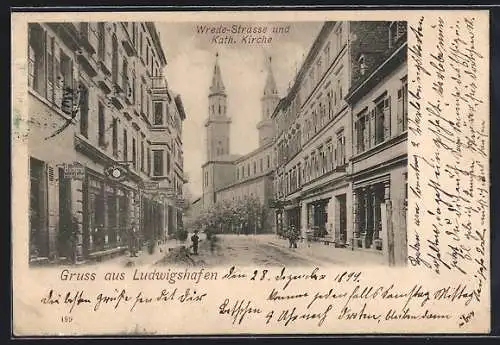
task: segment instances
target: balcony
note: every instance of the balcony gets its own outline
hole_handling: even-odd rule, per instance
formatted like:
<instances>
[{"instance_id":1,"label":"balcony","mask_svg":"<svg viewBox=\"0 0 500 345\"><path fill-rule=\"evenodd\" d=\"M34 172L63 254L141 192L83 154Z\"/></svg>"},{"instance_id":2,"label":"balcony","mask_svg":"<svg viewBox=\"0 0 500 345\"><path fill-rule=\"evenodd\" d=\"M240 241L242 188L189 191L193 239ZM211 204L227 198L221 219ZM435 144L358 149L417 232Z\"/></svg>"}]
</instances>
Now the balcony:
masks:
<instances>
[{"instance_id":1,"label":"balcony","mask_svg":"<svg viewBox=\"0 0 500 345\"><path fill-rule=\"evenodd\" d=\"M113 105L119 110L121 110L125 107L125 103L124 99L125 97L124 93L120 90L116 88L115 88L113 92L110 97L110 100Z\"/></svg>"},{"instance_id":2,"label":"balcony","mask_svg":"<svg viewBox=\"0 0 500 345\"><path fill-rule=\"evenodd\" d=\"M182 179L184 184L190 183L189 182L189 174L187 172L183 172L183 174Z\"/></svg>"},{"instance_id":3,"label":"balcony","mask_svg":"<svg viewBox=\"0 0 500 345\"><path fill-rule=\"evenodd\" d=\"M99 70L98 66L96 62L88 51L89 50L81 49L80 47L80 49L76 51L77 59L81 67L85 70L88 75L92 78L98 75L99 71Z\"/></svg>"},{"instance_id":4,"label":"balcony","mask_svg":"<svg viewBox=\"0 0 500 345\"><path fill-rule=\"evenodd\" d=\"M125 96L125 102L126 102L128 106L130 106L134 104L134 91L132 87L130 82L127 77L124 77L123 80L123 88Z\"/></svg>"},{"instance_id":5,"label":"balcony","mask_svg":"<svg viewBox=\"0 0 500 345\"><path fill-rule=\"evenodd\" d=\"M99 87L107 94L109 94L113 89L113 87L111 81L108 76L102 74L98 76L96 81Z\"/></svg>"},{"instance_id":6,"label":"balcony","mask_svg":"<svg viewBox=\"0 0 500 345\"><path fill-rule=\"evenodd\" d=\"M57 32L62 41L68 46L68 48L74 51L78 50L80 47L79 30L76 25L76 23L72 23L68 22L69 23L47 23L53 30Z\"/></svg>"},{"instance_id":7,"label":"balcony","mask_svg":"<svg viewBox=\"0 0 500 345\"><path fill-rule=\"evenodd\" d=\"M96 46L97 45L96 38L92 36L90 27L90 23L86 22L81 22L80 25L80 34L79 34L81 46L85 48L90 55L92 55L96 53L95 45Z\"/></svg>"},{"instance_id":8,"label":"balcony","mask_svg":"<svg viewBox=\"0 0 500 345\"><path fill-rule=\"evenodd\" d=\"M130 37L127 30L127 32L125 34L123 39L122 42L123 47L126 53L129 57L133 57L137 55L137 52L135 46Z\"/></svg>"},{"instance_id":9,"label":"balcony","mask_svg":"<svg viewBox=\"0 0 500 345\"><path fill-rule=\"evenodd\" d=\"M157 76L149 78L151 79L151 92L154 94L167 94L168 92L168 84L164 76Z\"/></svg>"}]
</instances>

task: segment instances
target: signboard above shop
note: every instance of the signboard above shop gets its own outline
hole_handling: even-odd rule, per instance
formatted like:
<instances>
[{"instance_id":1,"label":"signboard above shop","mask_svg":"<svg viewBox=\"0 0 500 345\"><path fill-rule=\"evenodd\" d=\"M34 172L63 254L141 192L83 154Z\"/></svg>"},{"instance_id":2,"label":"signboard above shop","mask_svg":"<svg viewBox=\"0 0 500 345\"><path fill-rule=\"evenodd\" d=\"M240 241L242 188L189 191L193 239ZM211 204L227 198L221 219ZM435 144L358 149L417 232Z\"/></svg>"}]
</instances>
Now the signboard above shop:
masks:
<instances>
[{"instance_id":1,"label":"signboard above shop","mask_svg":"<svg viewBox=\"0 0 500 345\"><path fill-rule=\"evenodd\" d=\"M157 182L143 181L142 184L142 188L146 190L155 190L159 189L159 183Z\"/></svg>"},{"instance_id":2,"label":"signboard above shop","mask_svg":"<svg viewBox=\"0 0 500 345\"><path fill-rule=\"evenodd\" d=\"M67 163L63 164L64 178L69 179L79 180L83 180L85 177L85 167L83 166L78 162L74 162L69 164Z\"/></svg>"}]
</instances>

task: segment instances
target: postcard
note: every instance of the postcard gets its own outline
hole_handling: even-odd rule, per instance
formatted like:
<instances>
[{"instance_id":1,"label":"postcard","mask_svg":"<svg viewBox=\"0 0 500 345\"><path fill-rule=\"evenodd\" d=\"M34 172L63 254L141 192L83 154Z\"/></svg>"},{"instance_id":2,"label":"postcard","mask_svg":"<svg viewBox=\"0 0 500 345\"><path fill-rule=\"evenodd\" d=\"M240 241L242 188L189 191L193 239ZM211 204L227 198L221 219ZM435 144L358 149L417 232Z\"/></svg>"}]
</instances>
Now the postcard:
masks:
<instances>
[{"instance_id":1,"label":"postcard","mask_svg":"<svg viewBox=\"0 0 500 345\"><path fill-rule=\"evenodd\" d=\"M12 283L14 336L187 336L191 335L222 336L281 334L488 333L490 329L489 92L489 12L484 10L206 11L160 11L148 12L12 12Z\"/></svg>"}]
</instances>

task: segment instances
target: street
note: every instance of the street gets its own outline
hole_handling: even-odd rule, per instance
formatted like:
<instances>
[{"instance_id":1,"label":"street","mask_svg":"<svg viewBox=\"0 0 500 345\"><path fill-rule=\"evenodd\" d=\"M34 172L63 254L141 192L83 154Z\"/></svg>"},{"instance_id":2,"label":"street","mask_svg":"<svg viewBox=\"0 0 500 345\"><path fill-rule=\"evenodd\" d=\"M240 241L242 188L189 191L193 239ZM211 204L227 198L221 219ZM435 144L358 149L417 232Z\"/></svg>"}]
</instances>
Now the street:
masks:
<instances>
[{"instance_id":1,"label":"street","mask_svg":"<svg viewBox=\"0 0 500 345\"><path fill-rule=\"evenodd\" d=\"M140 250L137 257L131 257L127 254L100 262L89 262L88 265L118 265L126 267L136 266L197 266L209 267L234 265L239 266L343 266L355 265L359 266L384 265L384 256L379 254L347 249L337 248L318 242L309 243L305 242L298 242L298 248L289 249L288 241L280 238L273 234L251 235L217 235L217 240L214 252L210 251L210 244L202 233L199 245L199 255L193 255L190 240L183 243L176 240L170 240L156 248L154 253L150 254L145 250ZM182 245L186 248L182 253L181 249Z\"/></svg>"},{"instance_id":2,"label":"street","mask_svg":"<svg viewBox=\"0 0 500 345\"><path fill-rule=\"evenodd\" d=\"M290 249L274 244L271 240L283 242L283 240L279 240L275 235L218 235L218 247L215 253L211 254L205 247L202 242L200 257L206 265L236 265L281 266L285 265L290 266L304 266L317 265L318 261L301 255L298 249Z\"/></svg>"}]
</instances>

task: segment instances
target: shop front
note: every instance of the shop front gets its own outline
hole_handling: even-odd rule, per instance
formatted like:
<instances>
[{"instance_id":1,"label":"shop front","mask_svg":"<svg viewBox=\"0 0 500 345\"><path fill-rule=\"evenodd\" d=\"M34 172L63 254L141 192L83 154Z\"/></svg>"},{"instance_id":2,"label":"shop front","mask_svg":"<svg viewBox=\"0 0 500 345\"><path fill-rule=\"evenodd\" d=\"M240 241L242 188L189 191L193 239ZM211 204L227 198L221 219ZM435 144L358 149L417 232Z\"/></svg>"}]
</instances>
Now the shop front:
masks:
<instances>
[{"instance_id":1,"label":"shop front","mask_svg":"<svg viewBox=\"0 0 500 345\"><path fill-rule=\"evenodd\" d=\"M112 249L121 248L125 248L128 243L128 234L132 219L131 213L133 193L128 187L116 182L110 182L102 176L87 169L87 174L83 186L83 249L84 257L95 256L102 252Z\"/></svg>"},{"instance_id":2,"label":"shop front","mask_svg":"<svg viewBox=\"0 0 500 345\"><path fill-rule=\"evenodd\" d=\"M30 158L30 193L29 216L30 235L29 238L29 253L30 261L35 261L43 258L48 259L49 255L49 242L48 221L47 217L48 213L48 204L47 206L48 195L47 176L44 162L34 158Z\"/></svg>"},{"instance_id":3,"label":"shop front","mask_svg":"<svg viewBox=\"0 0 500 345\"><path fill-rule=\"evenodd\" d=\"M327 198L314 201L308 204L307 205L307 228L312 232L314 237L325 237L328 233L327 225L328 223L328 205L330 201L330 198Z\"/></svg>"},{"instance_id":4,"label":"shop front","mask_svg":"<svg viewBox=\"0 0 500 345\"><path fill-rule=\"evenodd\" d=\"M293 206L289 206L289 207L285 209L286 215L287 214L286 218L287 220L286 229L290 229L292 226L296 229L300 229L300 207L295 205Z\"/></svg>"},{"instance_id":5,"label":"shop front","mask_svg":"<svg viewBox=\"0 0 500 345\"><path fill-rule=\"evenodd\" d=\"M383 220L387 219L386 210L386 205L390 199L390 176L388 175L366 183L355 183L353 187L354 220L353 243L353 249L362 248L382 252L386 244L384 240L385 238L384 229L387 227L383 224Z\"/></svg>"}]
</instances>

